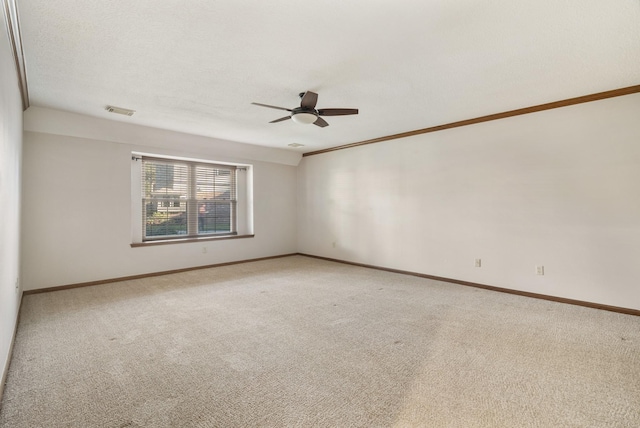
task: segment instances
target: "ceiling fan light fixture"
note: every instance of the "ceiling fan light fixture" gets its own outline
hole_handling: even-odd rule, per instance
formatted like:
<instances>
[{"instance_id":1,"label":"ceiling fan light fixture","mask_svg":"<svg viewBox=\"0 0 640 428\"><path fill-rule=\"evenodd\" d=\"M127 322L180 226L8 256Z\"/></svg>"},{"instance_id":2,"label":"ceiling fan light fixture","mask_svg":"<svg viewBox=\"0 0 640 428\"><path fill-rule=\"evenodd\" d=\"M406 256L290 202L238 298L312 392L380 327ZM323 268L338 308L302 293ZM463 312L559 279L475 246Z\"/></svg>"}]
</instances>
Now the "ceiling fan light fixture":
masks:
<instances>
[{"instance_id":1,"label":"ceiling fan light fixture","mask_svg":"<svg viewBox=\"0 0 640 428\"><path fill-rule=\"evenodd\" d=\"M291 117L294 122L302 124L310 124L314 123L317 119L317 117L315 114L306 112L300 112L302 113L297 113L292 115Z\"/></svg>"}]
</instances>

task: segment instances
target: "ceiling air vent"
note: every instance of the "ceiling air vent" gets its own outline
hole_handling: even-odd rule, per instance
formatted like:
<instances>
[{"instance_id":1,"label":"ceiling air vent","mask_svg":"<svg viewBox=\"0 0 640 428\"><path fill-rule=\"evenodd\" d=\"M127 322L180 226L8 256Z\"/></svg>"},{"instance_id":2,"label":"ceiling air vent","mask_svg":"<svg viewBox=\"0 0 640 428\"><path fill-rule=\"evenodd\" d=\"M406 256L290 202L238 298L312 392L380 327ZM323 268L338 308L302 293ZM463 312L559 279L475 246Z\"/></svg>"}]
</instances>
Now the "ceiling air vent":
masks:
<instances>
[{"instance_id":1,"label":"ceiling air vent","mask_svg":"<svg viewBox=\"0 0 640 428\"><path fill-rule=\"evenodd\" d=\"M105 110L111 113L115 113L124 115L131 116L135 113L135 110L132 110L108 105L108 106L105 107Z\"/></svg>"},{"instance_id":2,"label":"ceiling air vent","mask_svg":"<svg viewBox=\"0 0 640 428\"><path fill-rule=\"evenodd\" d=\"M288 146L293 147L295 148L304 146L303 144L295 143L292 143L288 144Z\"/></svg>"}]
</instances>

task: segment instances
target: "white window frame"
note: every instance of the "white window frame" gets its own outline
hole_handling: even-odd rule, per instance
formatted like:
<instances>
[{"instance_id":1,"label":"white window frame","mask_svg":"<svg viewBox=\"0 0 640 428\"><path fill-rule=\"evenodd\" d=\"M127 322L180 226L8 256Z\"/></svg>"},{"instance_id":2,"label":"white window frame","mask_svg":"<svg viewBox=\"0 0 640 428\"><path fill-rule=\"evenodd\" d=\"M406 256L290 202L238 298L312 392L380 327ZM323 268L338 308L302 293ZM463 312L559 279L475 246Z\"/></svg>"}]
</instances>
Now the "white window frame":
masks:
<instances>
[{"instance_id":1,"label":"white window frame","mask_svg":"<svg viewBox=\"0 0 640 428\"><path fill-rule=\"evenodd\" d=\"M249 164L242 164L173 156L159 154L136 152L131 153L131 221L132 247L173 243L196 242L202 241L253 237L253 166ZM142 157L153 158L170 162L210 165L221 165L235 167L237 172L236 179L236 195L235 212L232 221L235 221L235 234L209 234L162 237L163 238L144 239L144 229L142 183L143 176L142 167Z\"/></svg>"}]
</instances>

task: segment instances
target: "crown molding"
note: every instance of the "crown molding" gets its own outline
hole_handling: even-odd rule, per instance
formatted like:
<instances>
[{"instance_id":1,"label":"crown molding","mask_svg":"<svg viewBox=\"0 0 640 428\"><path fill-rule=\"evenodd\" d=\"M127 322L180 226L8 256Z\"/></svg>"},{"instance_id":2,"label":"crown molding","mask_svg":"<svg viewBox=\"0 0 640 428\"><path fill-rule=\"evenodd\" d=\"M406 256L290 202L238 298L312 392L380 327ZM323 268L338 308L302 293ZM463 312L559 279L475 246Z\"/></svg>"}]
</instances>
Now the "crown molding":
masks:
<instances>
[{"instance_id":1,"label":"crown molding","mask_svg":"<svg viewBox=\"0 0 640 428\"><path fill-rule=\"evenodd\" d=\"M23 49L20 28L18 10L15 0L3 0L5 23L7 30L8 39L12 50L17 73L18 81L22 100L23 110L26 110L29 106L29 99L27 81Z\"/></svg>"},{"instance_id":2,"label":"crown molding","mask_svg":"<svg viewBox=\"0 0 640 428\"><path fill-rule=\"evenodd\" d=\"M569 106L584 103L616 97L637 93L640 93L640 85L631 86L607 91L538 105L479 117L426 128L416 130L372 139L305 153L302 156L304 157L376 143L444 130L516 116Z\"/></svg>"}]
</instances>

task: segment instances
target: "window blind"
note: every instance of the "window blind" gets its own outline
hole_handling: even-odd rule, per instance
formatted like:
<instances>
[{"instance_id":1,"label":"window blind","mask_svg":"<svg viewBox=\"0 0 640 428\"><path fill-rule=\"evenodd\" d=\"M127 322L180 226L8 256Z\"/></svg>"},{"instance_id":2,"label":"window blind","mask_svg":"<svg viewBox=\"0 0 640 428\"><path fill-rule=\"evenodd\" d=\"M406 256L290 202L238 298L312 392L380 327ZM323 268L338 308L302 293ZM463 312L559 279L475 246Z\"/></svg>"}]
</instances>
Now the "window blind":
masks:
<instances>
[{"instance_id":1,"label":"window blind","mask_svg":"<svg viewBox=\"0 0 640 428\"><path fill-rule=\"evenodd\" d=\"M163 239L177 239L216 235L237 235L237 170L236 166L148 157L142 156L142 205L143 241Z\"/></svg>"}]
</instances>

